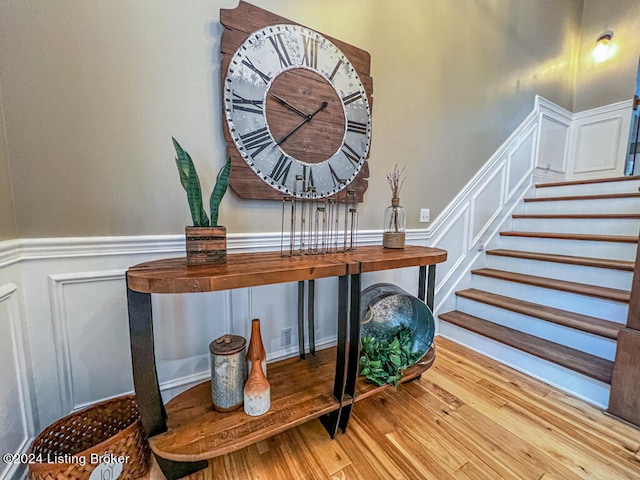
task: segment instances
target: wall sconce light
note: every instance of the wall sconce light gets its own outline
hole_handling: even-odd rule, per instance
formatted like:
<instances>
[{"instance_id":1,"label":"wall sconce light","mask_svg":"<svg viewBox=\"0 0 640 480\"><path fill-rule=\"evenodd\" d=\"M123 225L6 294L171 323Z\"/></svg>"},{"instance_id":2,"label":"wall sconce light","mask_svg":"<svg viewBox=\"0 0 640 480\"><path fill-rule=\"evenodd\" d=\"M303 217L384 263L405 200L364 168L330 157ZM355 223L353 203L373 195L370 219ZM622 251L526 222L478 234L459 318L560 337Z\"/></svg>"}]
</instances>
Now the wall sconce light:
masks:
<instances>
[{"instance_id":1,"label":"wall sconce light","mask_svg":"<svg viewBox=\"0 0 640 480\"><path fill-rule=\"evenodd\" d=\"M596 45L592 52L592 56L595 61L599 63L604 61L610 58L614 54L614 49L611 43L614 35L613 31L607 30L599 35L596 41Z\"/></svg>"}]
</instances>

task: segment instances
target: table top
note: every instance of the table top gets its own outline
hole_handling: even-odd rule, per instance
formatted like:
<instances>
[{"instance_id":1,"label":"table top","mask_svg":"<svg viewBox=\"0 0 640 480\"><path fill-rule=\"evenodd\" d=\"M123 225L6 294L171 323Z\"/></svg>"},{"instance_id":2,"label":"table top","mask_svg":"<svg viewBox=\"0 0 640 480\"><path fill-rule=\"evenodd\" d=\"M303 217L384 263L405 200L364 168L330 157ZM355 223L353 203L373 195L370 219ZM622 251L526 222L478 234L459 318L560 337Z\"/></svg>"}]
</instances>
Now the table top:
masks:
<instances>
[{"instance_id":1,"label":"table top","mask_svg":"<svg viewBox=\"0 0 640 480\"><path fill-rule=\"evenodd\" d=\"M227 254L226 262L213 264L187 265L185 257L160 260L143 263L131 267L127 273L128 288L145 293L181 293L206 292L306 280L399 268L430 265L444 262L448 256L445 250L430 247L408 246L402 249L388 249L381 246L362 246L351 252L316 255L307 255L284 257L278 252L235 253Z\"/></svg>"}]
</instances>

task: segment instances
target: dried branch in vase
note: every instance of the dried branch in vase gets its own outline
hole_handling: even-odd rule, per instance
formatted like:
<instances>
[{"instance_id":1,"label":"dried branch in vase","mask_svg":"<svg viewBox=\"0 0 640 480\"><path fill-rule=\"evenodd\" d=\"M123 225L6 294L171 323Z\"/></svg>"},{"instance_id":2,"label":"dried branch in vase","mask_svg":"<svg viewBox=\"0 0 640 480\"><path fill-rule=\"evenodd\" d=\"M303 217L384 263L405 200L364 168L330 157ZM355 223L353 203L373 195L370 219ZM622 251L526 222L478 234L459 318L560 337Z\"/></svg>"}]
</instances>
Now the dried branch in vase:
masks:
<instances>
[{"instance_id":1,"label":"dried branch in vase","mask_svg":"<svg viewBox=\"0 0 640 480\"><path fill-rule=\"evenodd\" d=\"M399 198L399 194L403 184L406 179L407 178L402 176L405 168L404 166L401 170L398 170L398 166L397 163L394 167L393 172L387 174L387 179L392 191L392 198Z\"/></svg>"}]
</instances>

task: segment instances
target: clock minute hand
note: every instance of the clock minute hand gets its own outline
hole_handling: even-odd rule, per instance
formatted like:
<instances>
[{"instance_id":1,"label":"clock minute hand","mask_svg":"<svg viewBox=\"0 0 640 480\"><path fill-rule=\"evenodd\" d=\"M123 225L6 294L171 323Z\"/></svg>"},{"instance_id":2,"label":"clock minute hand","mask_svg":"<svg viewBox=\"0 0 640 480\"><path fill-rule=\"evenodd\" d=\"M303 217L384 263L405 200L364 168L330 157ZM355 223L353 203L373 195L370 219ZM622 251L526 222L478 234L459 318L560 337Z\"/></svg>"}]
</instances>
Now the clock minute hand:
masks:
<instances>
[{"instance_id":1,"label":"clock minute hand","mask_svg":"<svg viewBox=\"0 0 640 480\"><path fill-rule=\"evenodd\" d=\"M284 99L277 95L273 93L270 94L280 103L294 112L303 117L308 117L308 115L303 112L293 105Z\"/></svg>"},{"instance_id":2,"label":"clock minute hand","mask_svg":"<svg viewBox=\"0 0 640 480\"><path fill-rule=\"evenodd\" d=\"M280 138L280 140L274 145L280 145L285 141L293 134L308 122L312 120L315 115L328 106L327 101L323 102L319 108L315 110L312 114L306 115L306 118L297 126L287 134Z\"/></svg>"}]
</instances>

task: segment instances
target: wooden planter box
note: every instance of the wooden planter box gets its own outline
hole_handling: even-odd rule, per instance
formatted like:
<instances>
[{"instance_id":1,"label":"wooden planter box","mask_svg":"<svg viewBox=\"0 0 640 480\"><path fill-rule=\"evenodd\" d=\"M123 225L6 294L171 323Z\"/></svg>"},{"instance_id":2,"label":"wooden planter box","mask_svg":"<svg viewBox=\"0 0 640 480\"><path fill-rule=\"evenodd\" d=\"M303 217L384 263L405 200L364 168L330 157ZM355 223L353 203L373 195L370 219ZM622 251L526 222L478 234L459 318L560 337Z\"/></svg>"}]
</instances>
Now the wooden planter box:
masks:
<instances>
[{"instance_id":1,"label":"wooden planter box","mask_svg":"<svg viewBox=\"0 0 640 480\"><path fill-rule=\"evenodd\" d=\"M210 263L222 263L226 261L226 227L185 227L187 265L196 265Z\"/></svg>"}]
</instances>

